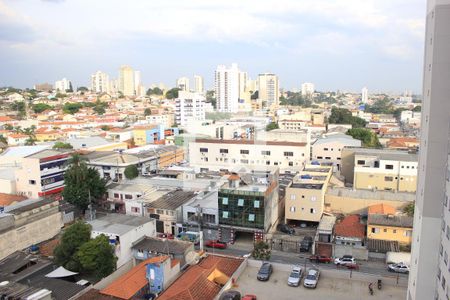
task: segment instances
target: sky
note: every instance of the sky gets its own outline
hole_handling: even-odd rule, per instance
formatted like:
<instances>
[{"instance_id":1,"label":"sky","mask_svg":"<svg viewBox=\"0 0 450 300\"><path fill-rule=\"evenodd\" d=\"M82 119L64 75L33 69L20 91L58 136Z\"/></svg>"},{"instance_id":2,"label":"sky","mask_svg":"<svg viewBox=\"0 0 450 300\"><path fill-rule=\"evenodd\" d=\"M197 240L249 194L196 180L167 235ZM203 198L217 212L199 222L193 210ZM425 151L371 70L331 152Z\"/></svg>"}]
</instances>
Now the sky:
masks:
<instances>
[{"instance_id":1,"label":"sky","mask_svg":"<svg viewBox=\"0 0 450 300\"><path fill-rule=\"evenodd\" d=\"M141 72L144 86L161 82L172 88L177 78L184 76L192 78L194 74L204 76L206 88L212 88L215 68L220 64L238 63L240 70L248 72L254 80L259 73L270 72L277 74L284 89L299 88L302 82L313 82L319 91L343 90L348 91L359 91L366 85L370 91L399 92L408 90L421 93L425 13L426 0L162 0L0 0L0 86L31 87L36 83L56 81L65 77L71 80L75 86L88 86L91 74L98 70L107 72L111 78L117 78L120 65L128 65Z\"/></svg>"}]
</instances>

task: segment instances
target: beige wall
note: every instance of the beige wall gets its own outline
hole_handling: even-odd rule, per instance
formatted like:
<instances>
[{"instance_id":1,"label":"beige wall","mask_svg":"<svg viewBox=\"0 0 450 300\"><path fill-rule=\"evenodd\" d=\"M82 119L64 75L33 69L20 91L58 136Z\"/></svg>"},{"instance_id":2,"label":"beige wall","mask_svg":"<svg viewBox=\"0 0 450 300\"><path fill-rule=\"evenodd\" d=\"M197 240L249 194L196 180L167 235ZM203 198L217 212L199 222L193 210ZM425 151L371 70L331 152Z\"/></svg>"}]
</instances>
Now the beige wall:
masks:
<instances>
[{"instance_id":1,"label":"beige wall","mask_svg":"<svg viewBox=\"0 0 450 300\"><path fill-rule=\"evenodd\" d=\"M395 190L401 192L416 192L416 185L417 177L404 175L400 176L387 173L376 174L372 173L365 173L355 172L354 177L354 187L357 189L370 189L375 188L379 190ZM389 181L390 178L393 181Z\"/></svg>"},{"instance_id":2,"label":"beige wall","mask_svg":"<svg viewBox=\"0 0 450 300\"><path fill-rule=\"evenodd\" d=\"M324 205L323 201L324 197L324 187L320 190L308 189L303 189L287 187L286 189L285 204L285 220L299 220L306 221L319 222L323 213ZM311 213L311 209L315 210Z\"/></svg>"},{"instance_id":3,"label":"beige wall","mask_svg":"<svg viewBox=\"0 0 450 300\"><path fill-rule=\"evenodd\" d=\"M412 238L412 228L407 228L397 227L378 225L367 225L367 237L370 239L397 241L403 244L411 244ZM379 231L375 233L372 232L372 227Z\"/></svg>"},{"instance_id":4,"label":"beige wall","mask_svg":"<svg viewBox=\"0 0 450 300\"><path fill-rule=\"evenodd\" d=\"M22 164L22 168L16 170L16 190L18 194L21 194L31 198L39 198L39 192L41 192L41 175L40 164L39 159L33 158L23 158ZM30 180L34 180L36 184L30 184Z\"/></svg>"},{"instance_id":5,"label":"beige wall","mask_svg":"<svg viewBox=\"0 0 450 300\"><path fill-rule=\"evenodd\" d=\"M48 204L36 209L32 211L25 212L19 215L14 215L14 221L15 225L12 229L0 234L0 259L2 259L16 251L21 250L44 241L52 238L58 234L63 226L61 213L58 210L58 204L56 201L55 204Z\"/></svg>"}]
</instances>

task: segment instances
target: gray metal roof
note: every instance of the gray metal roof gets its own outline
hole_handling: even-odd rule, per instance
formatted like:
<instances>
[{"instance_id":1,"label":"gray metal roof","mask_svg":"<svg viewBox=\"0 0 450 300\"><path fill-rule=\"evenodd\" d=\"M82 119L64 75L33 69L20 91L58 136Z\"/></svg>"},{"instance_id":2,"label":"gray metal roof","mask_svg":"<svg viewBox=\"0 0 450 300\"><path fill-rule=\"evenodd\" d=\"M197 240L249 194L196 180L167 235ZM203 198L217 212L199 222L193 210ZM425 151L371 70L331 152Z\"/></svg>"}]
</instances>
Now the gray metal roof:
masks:
<instances>
[{"instance_id":1,"label":"gray metal roof","mask_svg":"<svg viewBox=\"0 0 450 300\"><path fill-rule=\"evenodd\" d=\"M132 248L135 249L149 250L153 252L169 254L184 254L188 248L192 247L192 243L185 241L165 239L165 240L158 238L148 237L144 237L144 238L133 244Z\"/></svg>"},{"instance_id":2,"label":"gray metal roof","mask_svg":"<svg viewBox=\"0 0 450 300\"><path fill-rule=\"evenodd\" d=\"M92 227L92 231L94 231L111 234L122 235L140 226L149 222L153 222L154 220L147 217L140 217L132 216L121 214L110 214L88 222Z\"/></svg>"},{"instance_id":3,"label":"gray metal roof","mask_svg":"<svg viewBox=\"0 0 450 300\"><path fill-rule=\"evenodd\" d=\"M369 214L368 219L368 225L375 225L388 226L397 227L412 228L413 226L413 218L408 216L396 216L392 215L374 214Z\"/></svg>"},{"instance_id":4,"label":"gray metal roof","mask_svg":"<svg viewBox=\"0 0 450 300\"><path fill-rule=\"evenodd\" d=\"M174 210L181 206L195 197L196 195L194 192L178 190L175 190L164 195L158 199L146 205L148 207L159 209L163 209Z\"/></svg>"}]
</instances>

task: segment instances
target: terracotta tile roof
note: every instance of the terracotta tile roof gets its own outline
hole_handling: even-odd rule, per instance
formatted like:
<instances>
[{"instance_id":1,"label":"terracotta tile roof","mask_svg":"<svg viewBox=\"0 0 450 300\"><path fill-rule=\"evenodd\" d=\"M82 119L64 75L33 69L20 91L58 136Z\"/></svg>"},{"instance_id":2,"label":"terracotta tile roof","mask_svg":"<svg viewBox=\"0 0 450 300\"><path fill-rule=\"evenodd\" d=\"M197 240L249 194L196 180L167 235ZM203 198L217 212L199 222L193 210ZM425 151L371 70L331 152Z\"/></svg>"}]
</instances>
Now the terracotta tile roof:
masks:
<instances>
[{"instance_id":1,"label":"terracotta tile roof","mask_svg":"<svg viewBox=\"0 0 450 300\"><path fill-rule=\"evenodd\" d=\"M208 279L208 276L216 269L230 278L239 267L243 261L243 259L223 256L209 255L196 265L191 266L171 285L161 294L158 300L211 300L215 298L221 289L222 286Z\"/></svg>"},{"instance_id":2,"label":"terracotta tile roof","mask_svg":"<svg viewBox=\"0 0 450 300\"><path fill-rule=\"evenodd\" d=\"M14 134L10 134L9 137L14 138L25 138L29 137L27 135L18 133L19 134L15 133Z\"/></svg>"},{"instance_id":3,"label":"terracotta tile roof","mask_svg":"<svg viewBox=\"0 0 450 300\"><path fill-rule=\"evenodd\" d=\"M335 227L335 236L350 237L354 237L361 238L361 239L365 237L365 225L360 222L360 216L358 215L350 215L346 217L341 221L342 222L336 224Z\"/></svg>"},{"instance_id":4,"label":"terracotta tile roof","mask_svg":"<svg viewBox=\"0 0 450 300\"><path fill-rule=\"evenodd\" d=\"M383 203L379 204L376 204L368 207L368 214L392 214L392 215L396 213L396 209L393 207L389 205Z\"/></svg>"},{"instance_id":5,"label":"terracotta tile roof","mask_svg":"<svg viewBox=\"0 0 450 300\"><path fill-rule=\"evenodd\" d=\"M85 293L77 298L77 300L114 300L121 299L112 296L106 295L101 294L99 290L93 289L91 289Z\"/></svg>"},{"instance_id":6,"label":"terracotta tile roof","mask_svg":"<svg viewBox=\"0 0 450 300\"><path fill-rule=\"evenodd\" d=\"M8 116L0 116L0 122L7 122L15 120L13 119Z\"/></svg>"},{"instance_id":7,"label":"terracotta tile roof","mask_svg":"<svg viewBox=\"0 0 450 300\"><path fill-rule=\"evenodd\" d=\"M15 202L19 202L28 199L27 197L19 195L16 195L4 193L0 193L0 206L8 206L14 203Z\"/></svg>"},{"instance_id":8,"label":"terracotta tile roof","mask_svg":"<svg viewBox=\"0 0 450 300\"><path fill-rule=\"evenodd\" d=\"M162 262L168 259L168 256L159 256L145 260L125 274L120 277L104 289L99 292L102 294L112 296L122 299L130 299L140 290L148 284L148 281L146 277L146 265L150 263L155 263Z\"/></svg>"}]
</instances>

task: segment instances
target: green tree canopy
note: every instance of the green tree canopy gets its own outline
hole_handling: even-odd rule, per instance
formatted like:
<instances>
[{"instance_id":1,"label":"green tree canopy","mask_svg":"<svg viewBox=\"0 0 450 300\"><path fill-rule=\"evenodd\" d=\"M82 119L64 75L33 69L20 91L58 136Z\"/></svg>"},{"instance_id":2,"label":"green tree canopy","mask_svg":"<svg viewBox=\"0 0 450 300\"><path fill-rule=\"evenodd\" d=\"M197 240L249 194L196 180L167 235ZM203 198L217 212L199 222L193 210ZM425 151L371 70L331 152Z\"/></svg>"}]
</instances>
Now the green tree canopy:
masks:
<instances>
[{"instance_id":1,"label":"green tree canopy","mask_svg":"<svg viewBox=\"0 0 450 300\"><path fill-rule=\"evenodd\" d=\"M133 179L137 177L138 177L139 173L138 168L137 169L136 165L130 165L126 167L124 171L124 174L127 179Z\"/></svg>"},{"instance_id":2,"label":"green tree canopy","mask_svg":"<svg viewBox=\"0 0 450 300\"><path fill-rule=\"evenodd\" d=\"M150 88L147 90L146 95L150 96L151 95L163 95L163 90L158 87L154 87L156 88Z\"/></svg>"},{"instance_id":3,"label":"green tree canopy","mask_svg":"<svg viewBox=\"0 0 450 300\"><path fill-rule=\"evenodd\" d=\"M376 134L370 130L365 128L353 128L348 130L346 134L351 136L356 139L361 140L364 147L375 148L379 148L382 146L381 145Z\"/></svg>"},{"instance_id":4,"label":"green tree canopy","mask_svg":"<svg viewBox=\"0 0 450 300\"><path fill-rule=\"evenodd\" d=\"M78 112L83 106L81 103L72 103L68 102L64 104L63 108L63 112L67 114L74 114Z\"/></svg>"},{"instance_id":5,"label":"green tree canopy","mask_svg":"<svg viewBox=\"0 0 450 300\"><path fill-rule=\"evenodd\" d=\"M35 104L32 106L32 110L36 113L40 113L48 109L53 109L53 106L47 105L49 104L41 103L37 103L39 104Z\"/></svg>"},{"instance_id":6,"label":"green tree canopy","mask_svg":"<svg viewBox=\"0 0 450 300\"><path fill-rule=\"evenodd\" d=\"M413 217L414 215L415 207L415 203L413 203L415 202L407 204L403 209L403 212L407 214L408 216Z\"/></svg>"},{"instance_id":7,"label":"green tree canopy","mask_svg":"<svg viewBox=\"0 0 450 300\"><path fill-rule=\"evenodd\" d=\"M70 143L60 142L62 141L59 141L55 142L55 143L52 148L55 149L73 149L73 147Z\"/></svg>"},{"instance_id":8,"label":"green tree canopy","mask_svg":"<svg viewBox=\"0 0 450 300\"><path fill-rule=\"evenodd\" d=\"M165 95L167 99L173 99L178 98L178 96L180 89L178 88L173 88L169 90L168 90Z\"/></svg>"},{"instance_id":9,"label":"green tree canopy","mask_svg":"<svg viewBox=\"0 0 450 300\"><path fill-rule=\"evenodd\" d=\"M152 113L150 108L146 108L144 111L144 116L148 116L152 114Z\"/></svg>"},{"instance_id":10,"label":"green tree canopy","mask_svg":"<svg viewBox=\"0 0 450 300\"><path fill-rule=\"evenodd\" d=\"M88 88L83 86L81 86L77 88L77 91L86 92L88 91Z\"/></svg>"},{"instance_id":11,"label":"green tree canopy","mask_svg":"<svg viewBox=\"0 0 450 300\"><path fill-rule=\"evenodd\" d=\"M388 97L384 97L384 98L377 101L371 105L366 105L365 108L365 112L368 112L376 114L391 114L393 113L395 109L391 101Z\"/></svg>"},{"instance_id":12,"label":"green tree canopy","mask_svg":"<svg viewBox=\"0 0 450 300\"><path fill-rule=\"evenodd\" d=\"M76 254L77 261L79 261L82 271L88 273L92 274L98 278L98 279L103 278L111 274L115 270L116 264L117 259L114 254L114 248L110 245L109 240L105 235L101 234L94 239L88 241L81 245L78 250Z\"/></svg>"},{"instance_id":13,"label":"green tree canopy","mask_svg":"<svg viewBox=\"0 0 450 300\"><path fill-rule=\"evenodd\" d=\"M254 250L252 251L252 255L255 259L262 260L269 260L271 255L271 251L269 246L266 242L262 241L258 241L254 246Z\"/></svg>"},{"instance_id":14,"label":"green tree canopy","mask_svg":"<svg viewBox=\"0 0 450 300\"><path fill-rule=\"evenodd\" d=\"M417 106L416 106L411 110L414 112L421 112L421 106L419 105Z\"/></svg>"},{"instance_id":15,"label":"green tree canopy","mask_svg":"<svg viewBox=\"0 0 450 300\"><path fill-rule=\"evenodd\" d=\"M70 226L64 230L61 240L57 247L55 248L54 253L56 263L69 269L73 271L78 271L80 270L78 261L74 257L74 255L78 250L80 246L90 240L91 230L91 226L85 222L79 221Z\"/></svg>"},{"instance_id":16,"label":"green tree canopy","mask_svg":"<svg viewBox=\"0 0 450 300\"><path fill-rule=\"evenodd\" d=\"M331 111L331 114L328 119L328 123L331 124L351 124L353 128L356 128L365 127L366 123L365 120L362 119L358 117L352 116L351 112L348 109L333 107Z\"/></svg>"},{"instance_id":17,"label":"green tree canopy","mask_svg":"<svg viewBox=\"0 0 450 300\"><path fill-rule=\"evenodd\" d=\"M279 127L278 123L274 122L269 123L266 127L266 131L270 131L276 129L280 128Z\"/></svg>"}]
</instances>

